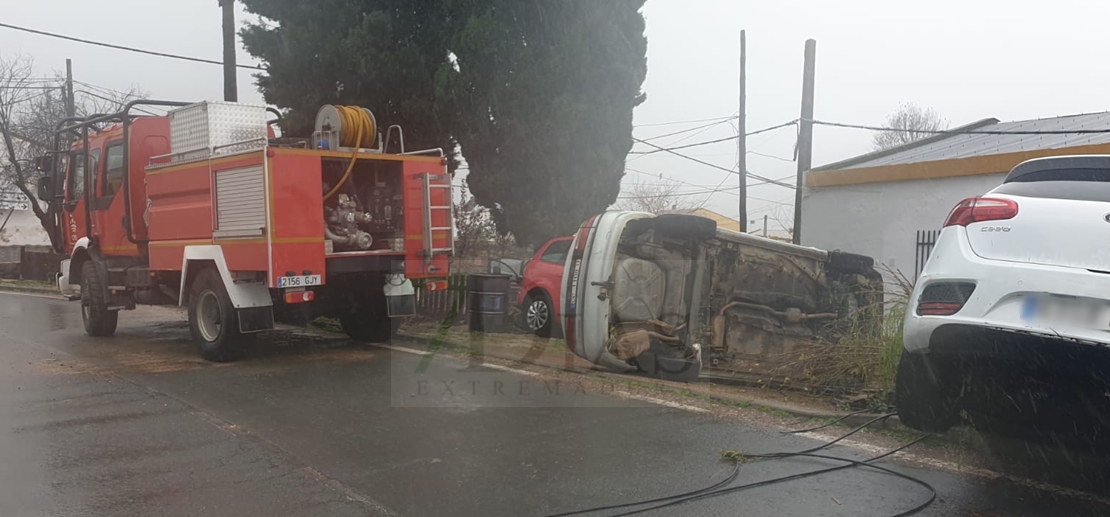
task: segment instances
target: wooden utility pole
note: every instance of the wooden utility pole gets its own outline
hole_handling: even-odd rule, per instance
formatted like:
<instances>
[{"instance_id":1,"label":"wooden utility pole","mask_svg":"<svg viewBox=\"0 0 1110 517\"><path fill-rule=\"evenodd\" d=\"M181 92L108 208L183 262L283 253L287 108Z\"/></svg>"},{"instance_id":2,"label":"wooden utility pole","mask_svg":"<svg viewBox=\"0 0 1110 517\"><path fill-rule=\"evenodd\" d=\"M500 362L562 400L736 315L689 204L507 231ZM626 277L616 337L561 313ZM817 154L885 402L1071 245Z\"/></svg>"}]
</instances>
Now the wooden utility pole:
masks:
<instances>
[{"instance_id":1,"label":"wooden utility pole","mask_svg":"<svg viewBox=\"0 0 1110 517\"><path fill-rule=\"evenodd\" d=\"M224 100L230 102L237 102L236 52L234 9L234 0L219 0L222 11L223 59L224 87Z\"/></svg>"},{"instance_id":2,"label":"wooden utility pole","mask_svg":"<svg viewBox=\"0 0 1110 517\"><path fill-rule=\"evenodd\" d=\"M66 117L75 117L75 102L73 90L72 60L67 58L66 63L65 101Z\"/></svg>"},{"instance_id":3,"label":"wooden utility pole","mask_svg":"<svg viewBox=\"0 0 1110 517\"><path fill-rule=\"evenodd\" d=\"M812 154L812 137L814 102L815 57L816 49L816 42L813 38L805 41L802 97L798 143L796 190L795 195L792 243L801 244L801 231L803 184L804 172L811 168Z\"/></svg>"},{"instance_id":4,"label":"wooden utility pole","mask_svg":"<svg viewBox=\"0 0 1110 517\"><path fill-rule=\"evenodd\" d=\"M741 29L740 34L739 94L738 142L739 200L739 214L740 232L747 232L748 221L746 204L747 198L746 138L746 44L745 31Z\"/></svg>"}]
</instances>

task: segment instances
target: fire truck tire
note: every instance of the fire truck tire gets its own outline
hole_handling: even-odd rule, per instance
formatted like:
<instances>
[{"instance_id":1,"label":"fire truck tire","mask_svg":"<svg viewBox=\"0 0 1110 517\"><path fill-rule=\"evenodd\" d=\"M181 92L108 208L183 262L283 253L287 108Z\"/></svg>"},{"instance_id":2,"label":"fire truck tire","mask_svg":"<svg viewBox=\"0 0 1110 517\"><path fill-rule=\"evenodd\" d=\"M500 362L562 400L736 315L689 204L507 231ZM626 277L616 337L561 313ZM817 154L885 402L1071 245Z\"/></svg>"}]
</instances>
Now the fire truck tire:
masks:
<instances>
[{"instance_id":1,"label":"fire truck tire","mask_svg":"<svg viewBox=\"0 0 1110 517\"><path fill-rule=\"evenodd\" d=\"M112 336L117 328L118 318L118 311L108 309L108 301L105 297L104 289L94 265L91 261L86 261L82 267L81 296L81 309L84 328L87 335L97 337Z\"/></svg>"},{"instance_id":2,"label":"fire truck tire","mask_svg":"<svg viewBox=\"0 0 1110 517\"><path fill-rule=\"evenodd\" d=\"M215 269L208 268L199 272L190 289L189 304L189 327L192 338L203 358L210 361L223 362L235 359L239 351L237 346L243 339L243 335L239 330L238 316L220 276Z\"/></svg>"},{"instance_id":3,"label":"fire truck tire","mask_svg":"<svg viewBox=\"0 0 1110 517\"><path fill-rule=\"evenodd\" d=\"M356 313L340 316L340 323L345 333L354 341L374 343L388 343L397 332L402 322L402 318L391 318L383 311Z\"/></svg>"}]
</instances>

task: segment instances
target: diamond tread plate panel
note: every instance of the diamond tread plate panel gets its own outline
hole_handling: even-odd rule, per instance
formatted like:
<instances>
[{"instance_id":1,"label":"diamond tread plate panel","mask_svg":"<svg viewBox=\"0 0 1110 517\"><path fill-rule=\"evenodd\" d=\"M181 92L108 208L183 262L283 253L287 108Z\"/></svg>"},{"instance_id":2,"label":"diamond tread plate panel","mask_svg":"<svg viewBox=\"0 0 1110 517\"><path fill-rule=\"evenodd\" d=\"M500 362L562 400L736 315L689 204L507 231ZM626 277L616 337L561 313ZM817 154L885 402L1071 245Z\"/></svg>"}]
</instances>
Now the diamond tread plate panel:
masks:
<instances>
[{"instance_id":1,"label":"diamond tread plate panel","mask_svg":"<svg viewBox=\"0 0 1110 517\"><path fill-rule=\"evenodd\" d=\"M176 109L169 112L171 139L171 151L174 155L171 161L176 162L200 158L211 154L211 149L242 141L267 137L266 110L264 106L259 106L225 102L207 101ZM262 147L262 142L225 147L216 151L218 153L230 153Z\"/></svg>"}]
</instances>

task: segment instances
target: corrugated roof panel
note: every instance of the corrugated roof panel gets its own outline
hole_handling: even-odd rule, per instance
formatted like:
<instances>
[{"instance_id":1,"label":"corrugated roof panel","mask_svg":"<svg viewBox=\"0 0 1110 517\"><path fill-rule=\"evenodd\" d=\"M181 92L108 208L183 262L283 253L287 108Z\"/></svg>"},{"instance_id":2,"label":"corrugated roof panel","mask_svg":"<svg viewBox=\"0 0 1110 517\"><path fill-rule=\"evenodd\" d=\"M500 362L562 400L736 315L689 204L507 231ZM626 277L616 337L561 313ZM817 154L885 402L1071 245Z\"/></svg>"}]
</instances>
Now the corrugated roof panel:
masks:
<instances>
[{"instance_id":1,"label":"corrugated roof panel","mask_svg":"<svg viewBox=\"0 0 1110 517\"><path fill-rule=\"evenodd\" d=\"M908 148L904 150L846 166L839 169L849 169L952 159L1043 149L1050 149L1110 143L1110 133L1092 134L1002 135L980 134L957 134L923 145ZM972 131L1052 131L1082 129L1110 130L1110 112L1101 112L1060 117L988 124L977 128Z\"/></svg>"}]
</instances>

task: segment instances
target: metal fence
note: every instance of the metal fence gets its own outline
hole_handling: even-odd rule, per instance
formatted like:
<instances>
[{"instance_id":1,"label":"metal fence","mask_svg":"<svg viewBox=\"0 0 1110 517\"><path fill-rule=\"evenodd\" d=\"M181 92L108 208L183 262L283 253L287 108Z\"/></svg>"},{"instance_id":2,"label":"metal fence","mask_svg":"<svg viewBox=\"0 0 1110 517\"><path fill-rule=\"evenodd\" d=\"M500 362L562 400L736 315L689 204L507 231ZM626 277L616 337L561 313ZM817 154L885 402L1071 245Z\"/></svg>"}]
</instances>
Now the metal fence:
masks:
<instances>
[{"instance_id":1,"label":"metal fence","mask_svg":"<svg viewBox=\"0 0 1110 517\"><path fill-rule=\"evenodd\" d=\"M930 256L940 232L940 230L918 230L916 238L916 249L914 278L915 282L919 276Z\"/></svg>"},{"instance_id":2,"label":"metal fence","mask_svg":"<svg viewBox=\"0 0 1110 517\"><path fill-rule=\"evenodd\" d=\"M53 280L59 269L60 262L64 257L51 251L41 251L47 246L0 246L0 277L33 280Z\"/></svg>"},{"instance_id":3,"label":"metal fence","mask_svg":"<svg viewBox=\"0 0 1110 517\"><path fill-rule=\"evenodd\" d=\"M445 318L454 310L457 319L465 315L467 311L467 306L466 302L469 278L469 274L453 274L448 277L446 289L440 289L428 290L428 283L423 279L413 279L413 284L415 291L416 310L417 316L432 320L441 321Z\"/></svg>"},{"instance_id":4,"label":"metal fence","mask_svg":"<svg viewBox=\"0 0 1110 517\"><path fill-rule=\"evenodd\" d=\"M446 289L428 289L429 282L423 279L412 279L415 292L416 317L432 321L441 322L454 310L456 323L464 321L469 314L469 308L467 303L469 287L469 273L458 273L448 276ZM507 300L511 308L516 304L519 285L513 281L507 295Z\"/></svg>"}]
</instances>

